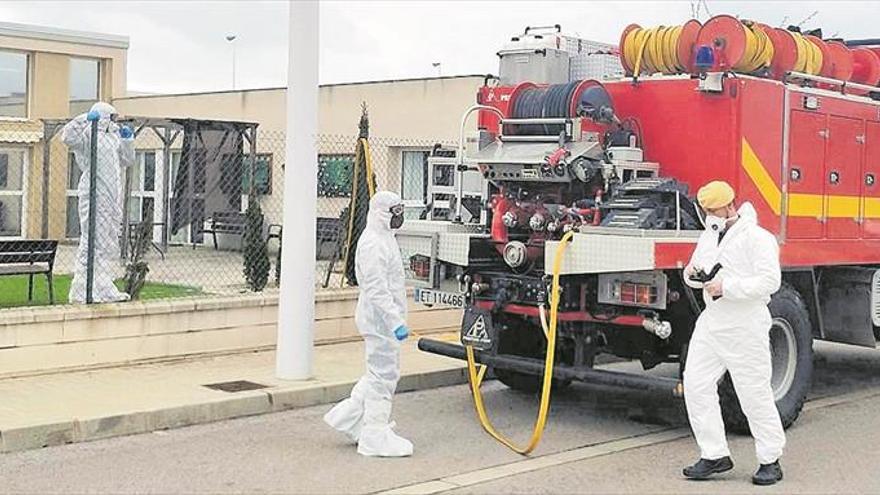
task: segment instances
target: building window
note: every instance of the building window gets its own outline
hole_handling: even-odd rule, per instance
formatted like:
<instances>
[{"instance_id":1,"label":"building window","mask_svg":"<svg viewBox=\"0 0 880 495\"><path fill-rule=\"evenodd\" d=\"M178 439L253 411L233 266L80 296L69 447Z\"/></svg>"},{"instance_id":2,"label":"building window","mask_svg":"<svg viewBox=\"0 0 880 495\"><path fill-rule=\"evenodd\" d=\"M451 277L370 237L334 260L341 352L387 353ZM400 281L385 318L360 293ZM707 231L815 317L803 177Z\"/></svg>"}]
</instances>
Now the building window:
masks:
<instances>
[{"instance_id":1,"label":"building window","mask_svg":"<svg viewBox=\"0 0 880 495\"><path fill-rule=\"evenodd\" d=\"M426 204L428 175L428 151L415 151L409 150L402 152L401 189L401 196L406 207L407 217L414 218L418 218Z\"/></svg>"},{"instance_id":2,"label":"building window","mask_svg":"<svg viewBox=\"0 0 880 495\"><path fill-rule=\"evenodd\" d=\"M23 233L24 178L26 154L24 150L18 149L0 149L0 237L21 237Z\"/></svg>"},{"instance_id":3,"label":"building window","mask_svg":"<svg viewBox=\"0 0 880 495\"><path fill-rule=\"evenodd\" d=\"M66 194L66 229L65 233L67 238L76 238L80 236L80 224L78 208L78 189L80 178L82 174L76 161L74 153L70 152L68 155L68 170Z\"/></svg>"},{"instance_id":4,"label":"building window","mask_svg":"<svg viewBox=\"0 0 880 495\"><path fill-rule=\"evenodd\" d=\"M173 207L174 202L176 183L178 179L178 173L181 161L181 151L176 150L171 152L171 166L169 182L169 207ZM193 228L190 225L179 229L176 233L169 231L170 238L169 241L176 244L186 244L190 242ZM171 217L170 211L168 216ZM169 224L169 229L172 227Z\"/></svg>"},{"instance_id":5,"label":"building window","mask_svg":"<svg viewBox=\"0 0 880 495\"><path fill-rule=\"evenodd\" d=\"M129 199L129 222L155 221L156 213L154 207L157 195L155 190L156 178L156 151L137 151L135 164L129 171L131 179L131 193ZM153 210L153 218L144 218L144 214Z\"/></svg>"},{"instance_id":6,"label":"building window","mask_svg":"<svg viewBox=\"0 0 880 495\"><path fill-rule=\"evenodd\" d=\"M252 174L253 174L255 186L254 194L259 195L270 195L272 192L272 165L273 155L270 153L257 153ZM249 184L250 174L245 173L242 178L242 194L250 194L250 186ZM246 154L243 159L246 171L250 166L251 162L250 155Z\"/></svg>"},{"instance_id":7,"label":"building window","mask_svg":"<svg viewBox=\"0 0 880 495\"><path fill-rule=\"evenodd\" d=\"M70 58L70 65L69 92L69 101L70 115L73 116L88 112L92 105L99 100L100 88L100 64L99 60L91 59Z\"/></svg>"},{"instance_id":8,"label":"building window","mask_svg":"<svg viewBox=\"0 0 880 495\"><path fill-rule=\"evenodd\" d=\"M0 117L27 118L28 55L20 53L5 51L0 51Z\"/></svg>"},{"instance_id":9,"label":"building window","mask_svg":"<svg viewBox=\"0 0 880 495\"><path fill-rule=\"evenodd\" d=\"M342 198L351 196L353 167L355 155L351 154L319 154L318 159L318 197L333 197Z\"/></svg>"}]
</instances>

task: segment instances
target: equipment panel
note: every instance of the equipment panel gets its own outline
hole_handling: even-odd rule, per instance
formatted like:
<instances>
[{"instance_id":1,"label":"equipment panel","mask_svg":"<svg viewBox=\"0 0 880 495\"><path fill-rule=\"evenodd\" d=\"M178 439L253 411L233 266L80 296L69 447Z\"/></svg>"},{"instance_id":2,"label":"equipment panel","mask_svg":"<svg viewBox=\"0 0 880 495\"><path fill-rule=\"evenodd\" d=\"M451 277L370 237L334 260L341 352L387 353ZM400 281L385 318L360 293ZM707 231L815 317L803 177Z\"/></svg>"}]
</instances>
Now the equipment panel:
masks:
<instances>
[{"instance_id":1,"label":"equipment panel","mask_svg":"<svg viewBox=\"0 0 880 495\"><path fill-rule=\"evenodd\" d=\"M880 239L880 185L876 184L880 176L880 122L869 122L866 125L865 153L864 170L862 177L862 195L863 199L862 212L863 217L862 234L864 238L875 239Z\"/></svg>"},{"instance_id":2,"label":"equipment panel","mask_svg":"<svg viewBox=\"0 0 880 495\"><path fill-rule=\"evenodd\" d=\"M863 120L831 115L828 119L828 140L825 157L825 199L826 237L830 239L857 239L860 234L860 218L861 168L865 137Z\"/></svg>"},{"instance_id":3,"label":"equipment panel","mask_svg":"<svg viewBox=\"0 0 880 495\"><path fill-rule=\"evenodd\" d=\"M801 111L793 111L791 117L789 173L789 182L787 236L793 239L817 239L823 236L823 206L820 198L823 190L824 162L827 131L826 126L826 115Z\"/></svg>"}]
</instances>

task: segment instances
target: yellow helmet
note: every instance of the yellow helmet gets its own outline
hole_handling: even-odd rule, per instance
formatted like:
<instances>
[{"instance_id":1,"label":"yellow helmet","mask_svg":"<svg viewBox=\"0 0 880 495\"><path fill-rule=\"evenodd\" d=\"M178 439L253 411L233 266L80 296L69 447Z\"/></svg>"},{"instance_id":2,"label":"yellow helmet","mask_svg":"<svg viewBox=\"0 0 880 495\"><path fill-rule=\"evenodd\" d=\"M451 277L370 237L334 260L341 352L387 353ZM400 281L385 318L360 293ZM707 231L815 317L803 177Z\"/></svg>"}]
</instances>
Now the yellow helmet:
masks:
<instances>
[{"instance_id":1,"label":"yellow helmet","mask_svg":"<svg viewBox=\"0 0 880 495\"><path fill-rule=\"evenodd\" d=\"M700 205L703 209L716 209L724 207L732 203L735 198L735 193L733 189L727 182L721 181L714 181L705 185L698 191L697 198Z\"/></svg>"}]
</instances>

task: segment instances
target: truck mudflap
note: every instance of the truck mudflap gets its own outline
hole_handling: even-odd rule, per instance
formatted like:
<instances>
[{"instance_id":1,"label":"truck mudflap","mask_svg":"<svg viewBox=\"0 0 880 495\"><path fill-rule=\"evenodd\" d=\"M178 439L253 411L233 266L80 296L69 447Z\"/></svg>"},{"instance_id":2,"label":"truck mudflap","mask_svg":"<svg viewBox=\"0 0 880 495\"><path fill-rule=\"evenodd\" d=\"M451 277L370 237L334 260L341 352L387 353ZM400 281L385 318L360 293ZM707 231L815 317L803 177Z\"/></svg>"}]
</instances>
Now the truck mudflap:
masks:
<instances>
[{"instance_id":1,"label":"truck mudflap","mask_svg":"<svg viewBox=\"0 0 880 495\"><path fill-rule=\"evenodd\" d=\"M595 385L632 390L658 396L679 398L683 397L682 383L678 380L670 378L649 376L590 368L576 367L557 364L554 367L554 378L564 380L574 380ZM540 376L544 374L544 364L542 360L510 355L500 355L475 349L474 353L476 362L487 366ZM466 348L456 344L425 338L421 338L417 344L420 350L461 360L466 360Z\"/></svg>"}]
</instances>

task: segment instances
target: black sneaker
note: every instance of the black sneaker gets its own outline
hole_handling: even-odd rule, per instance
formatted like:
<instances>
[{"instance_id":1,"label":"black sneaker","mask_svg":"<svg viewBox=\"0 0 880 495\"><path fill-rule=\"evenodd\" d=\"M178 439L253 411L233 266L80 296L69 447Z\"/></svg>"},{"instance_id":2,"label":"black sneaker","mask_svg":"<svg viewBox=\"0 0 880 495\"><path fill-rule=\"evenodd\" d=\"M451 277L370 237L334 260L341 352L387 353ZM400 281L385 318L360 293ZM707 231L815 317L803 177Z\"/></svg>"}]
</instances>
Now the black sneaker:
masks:
<instances>
[{"instance_id":1,"label":"black sneaker","mask_svg":"<svg viewBox=\"0 0 880 495\"><path fill-rule=\"evenodd\" d=\"M733 463L730 457L726 456L715 460L701 459L694 465L684 468L683 475L689 479L696 480L703 480L708 479L711 475L725 472L733 469Z\"/></svg>"},{"instance_id":2,"label":"black sneaker","mask_svg":"<svg viewBox=\"0 0 880 495\"><path fill-rule=\"evenodd\" d=\"M753 484L763 486L773 485L783 479L783 473L780 465L778 461L771 464L761 464L758 470L752 478Z\"/></svg>"}]
</instances>

